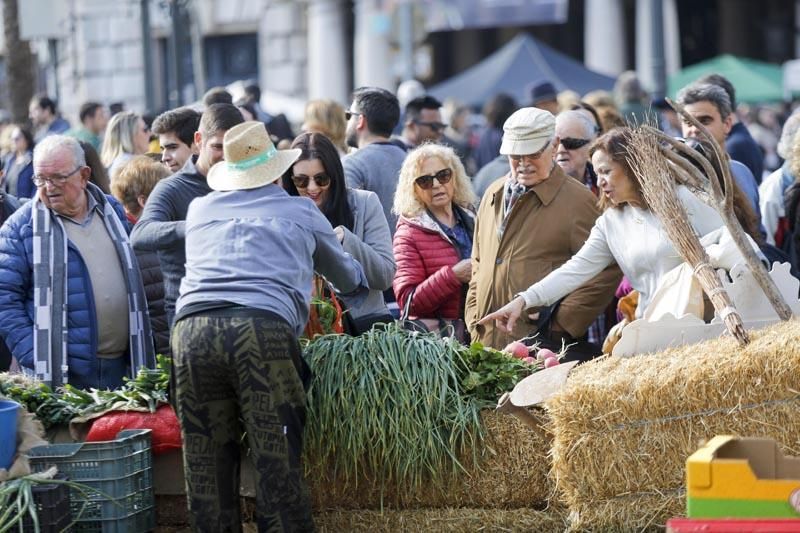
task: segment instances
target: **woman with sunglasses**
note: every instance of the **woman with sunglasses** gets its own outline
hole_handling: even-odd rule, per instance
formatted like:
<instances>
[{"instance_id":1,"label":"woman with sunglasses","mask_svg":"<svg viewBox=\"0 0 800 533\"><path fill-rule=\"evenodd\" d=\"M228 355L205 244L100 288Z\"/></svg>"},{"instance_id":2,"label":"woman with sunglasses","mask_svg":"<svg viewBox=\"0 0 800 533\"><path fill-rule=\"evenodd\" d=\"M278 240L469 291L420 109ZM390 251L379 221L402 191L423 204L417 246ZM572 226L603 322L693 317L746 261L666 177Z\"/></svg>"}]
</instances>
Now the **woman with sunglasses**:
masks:
<instances>
[{"instance_id":1,"label":"woman with sunglasses","mask_svg":"<svg viewBox=\"0 0 800 533\"><path fill-rule=\"evenodd\" d=\"M345 251L352 255L363 266L369 287L369 295L362 304L349 310L355 331L360 333L368 330L373 324L393 321L392 317L384 301L382 292L390 287L395 273L395 264L391 246L391 234L379 200L376 194L370 191L350 189L346 187L343 168L337 149L327 137L320 133L303 133L294 140L290 148L302 150L300 156L282 177L283 188L292 196L303 196L311 199L330 222Z\"/></svg>"},{"instance_id":2,"label":"woman with sunglasses","mask_svg":"<svg viewBox=\"0 0 800 533\"><path fill-rule=\"evenodd\" d=\"M461 161L451 147L434 144L424 144L408 154L401 168L393 208L399 218L393 246L397 269L393 286L400 308L404 310L407 300L411 299L408 319L463 319L465 297L472 271L471 257L474 225L473 205L477 201Z\"/></svg>"},{"instance_id":3,"label":"woman with sunglasses","mask_svg":"<svg viewBox=\"0 0 800 533\"><path fill-rule=\"evenodd\" d=\"M595 126L589 117L580 111L570 110L560 113L556 118L555 133L559 140L555 153L556 162L566 174L576 179L585 185L598 197L597 179L589 160L589 151L591 142L596 138Z\"/></svg>"}]
</instances>

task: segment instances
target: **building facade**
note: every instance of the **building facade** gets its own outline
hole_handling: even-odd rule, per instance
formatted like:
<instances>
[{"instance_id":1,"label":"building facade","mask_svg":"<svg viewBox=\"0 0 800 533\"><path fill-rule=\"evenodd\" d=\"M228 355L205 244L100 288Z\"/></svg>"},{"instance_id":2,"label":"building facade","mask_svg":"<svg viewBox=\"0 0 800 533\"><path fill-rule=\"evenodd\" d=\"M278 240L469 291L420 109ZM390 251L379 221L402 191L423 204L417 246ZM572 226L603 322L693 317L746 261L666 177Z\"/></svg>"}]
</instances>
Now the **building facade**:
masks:
<instances>
[{"instance_id":1,"label":"building facade","mask_svg":"<svg viewBox=\"0 0 800 533\"><path fill-rule=\"evenodd\" d=\"M799 0L659 0L563 0L567 15L561 24L447 30L425 33L425 19L448 2L407 2L396 0L87 0L17 0L23 2L53 3L66 12L66 26L57 36L32 40L40 65L39 88L58 98L63 114L73 122L82 101L123 102L128 110L157 112L180 103L190 103L200 99L207 88L248 79L257 80L267 96L264 103L269 110L270 95L280 95L288 102L324 97L346 104L353 86L376 85L393 88L409 71L409 52L415 64L411 69L426 84L436 83L483 59L520 31L527 31L546 43L586 63L592 69L611 75L634 67L647 86L652 86L653 36L653 6L662 5L665 68L668 74L698 60L728 52L779 63L796 57L799 46L794 28Z\"/></svg>"}]
</instances>

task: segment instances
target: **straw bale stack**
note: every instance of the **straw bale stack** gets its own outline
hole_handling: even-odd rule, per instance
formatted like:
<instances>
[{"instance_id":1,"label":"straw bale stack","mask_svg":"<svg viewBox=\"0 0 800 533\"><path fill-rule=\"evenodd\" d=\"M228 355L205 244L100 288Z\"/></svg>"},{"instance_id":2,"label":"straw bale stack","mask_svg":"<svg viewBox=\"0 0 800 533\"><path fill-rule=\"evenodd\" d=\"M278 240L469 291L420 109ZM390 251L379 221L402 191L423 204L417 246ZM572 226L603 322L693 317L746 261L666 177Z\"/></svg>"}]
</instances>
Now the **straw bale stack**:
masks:
<instances>
[{"instance_id":1,"label":"straw bale stack","mask_svg":"<svg viewBox=\"0 0 800 533\"><path fill-rule=\"evenodd\" d=\"M544 416L540 413L533 413L543 424L534 431L514 417L486 410L482 414L485 431L484 449L479 451L480 461L476 464L463 463L467 471L442 486L428 484L416 489L392 485L385 486L382 503L380 487L375 481L378 477L365 472L355 483L346 484L333 475L327 466L315 463L312 458L306 457L306 478L310 486L314 508L318 510L333 509L356 509L360 510L465 507L493 509L542 508L554 493L554 488L548 474L550 468L549 451L553 438L544 426Z\"/></svg>"},{"instance_id":2,"label":"straw bale stack","mask_svg":"<svg viewBox=\"0 0 800 533\"><path fill-rule=\"evenodd\" d=\"M566 517L563 509L550 509L543 511L523 509L512 510L447 508L449 509L431 509L379 511L332 511L315 513L314 519L320 533L356 532L389 533L404 531L435 532L452 532L477 531L494 532L523 531L529 533L556 533L566 530Z\"/></svg>"},{"instance_id":3,"label":"straw bale stack","mask_svg":"<svg viewBox=\"0 0 800 533\"><path fill-rule=\"evenodd\" d=\"M718 434L771 437L781 444L785 453L800 456L800 322L796 319L752 332L752 342L742 349L732 338L727 337L631 358L606 357L576 368L563 391L547 403L553 435L553 472L558 491L570 510L571 526L576 529L610 530L616 528L629 530L663 525L667 519L683 513L685 460L704 441Z\"/></svg>"}]
</instances>

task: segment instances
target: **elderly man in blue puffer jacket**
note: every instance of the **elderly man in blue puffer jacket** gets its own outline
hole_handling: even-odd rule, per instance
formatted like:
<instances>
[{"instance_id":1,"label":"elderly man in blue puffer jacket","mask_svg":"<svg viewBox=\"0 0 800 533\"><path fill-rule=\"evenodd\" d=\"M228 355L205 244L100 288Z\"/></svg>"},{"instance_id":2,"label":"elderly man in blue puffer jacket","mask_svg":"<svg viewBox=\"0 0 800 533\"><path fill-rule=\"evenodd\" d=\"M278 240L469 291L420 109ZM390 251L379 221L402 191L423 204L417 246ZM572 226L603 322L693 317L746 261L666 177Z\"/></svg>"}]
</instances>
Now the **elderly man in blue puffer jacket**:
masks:
<instances>
[{"instance_id":1,"label":"elderly man in blue puffer jacket","mask_svg":"<svg viewBox=\"0 0 800 533\"><path fill-rule=\"evenodd\" d=\"M132 376L141 367L155 364L146 300L138 265L127 236L129 229L123 209L117 201L89 182L90 170L86 165L84 153L77 141L66 136L54 135L46 138L35 148L33 162L37 195L9 218L0 232L0 334L19 363L26 371L55 386L68 382L79 388L112 388L120 386L125 375Z\"/></svg>"}]
</instances>

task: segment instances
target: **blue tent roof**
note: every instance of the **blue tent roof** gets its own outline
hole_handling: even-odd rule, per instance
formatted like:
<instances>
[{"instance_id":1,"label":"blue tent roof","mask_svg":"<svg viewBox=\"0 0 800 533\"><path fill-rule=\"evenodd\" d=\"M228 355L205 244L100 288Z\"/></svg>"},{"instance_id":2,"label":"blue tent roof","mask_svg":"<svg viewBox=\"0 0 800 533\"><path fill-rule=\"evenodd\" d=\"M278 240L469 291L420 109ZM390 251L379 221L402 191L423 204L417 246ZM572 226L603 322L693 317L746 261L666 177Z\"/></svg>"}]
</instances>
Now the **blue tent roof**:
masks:
<instances>
[{"instance_id":1,"label":"blue tent roof","mask_svg":"<svg viewBox=\"0 0 800 533\"><path fill-rule=\"evenodd\" d=\"M428 92L439 99L452 98L469 105L479 106L498 93L503 92L512 95L520 105L528 105L530 98L525 89L530 83L545 80L551 81L558 91L570 89L582 95L596 89L612 90L615 79L587 69L583 64L539 42L529 34L519 34L501 48L482 61L451 78L431 88Z\"/></svg>"}]
</instances>

